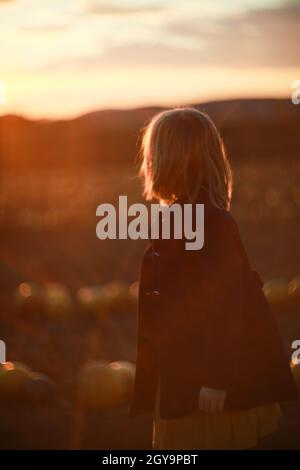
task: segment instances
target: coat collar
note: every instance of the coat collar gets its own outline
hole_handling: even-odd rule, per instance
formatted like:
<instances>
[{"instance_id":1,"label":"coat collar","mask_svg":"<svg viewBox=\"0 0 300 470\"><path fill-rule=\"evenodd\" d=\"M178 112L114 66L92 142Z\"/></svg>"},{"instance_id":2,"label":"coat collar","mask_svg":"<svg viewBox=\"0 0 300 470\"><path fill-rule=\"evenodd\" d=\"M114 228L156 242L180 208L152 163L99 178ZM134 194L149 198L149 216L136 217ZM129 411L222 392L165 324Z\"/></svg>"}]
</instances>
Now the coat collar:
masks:
<instances>
[{"instance_id":1,"label":"coat collar","mask_svg":"<svg viewBox=\"0 0 300 470\"><path fill-rule=\"evenodd\" d=\"M162 238L156 239L149 239L152 250L153 253L157 250L163 249L168 251L172 251L172 248L177 249L181 247L186 239L175 239L171 237L170 241ZM176 203L181 205L188 204L198 204L211 205L211 204L207 190L204 188L200 188L194 202L191 202L189 198L186 194L181 195L171 206Z\"/></svg>"},{"instance_id":2,"label":"coat collar","mask_svg":"<svg viewBox=\"0 0 300 470\"><path fill-rule=\"evenodd\" d=\"M191 203L189 204L196 203L201 204L201 203L205 204L210 203L210 200L209 195L206 189L202 187L199 190L195 199L192 203L186 193L182 195L175 201L176 204L176 202L180 204L186 204Z\"/></svg>"}]
</instances>

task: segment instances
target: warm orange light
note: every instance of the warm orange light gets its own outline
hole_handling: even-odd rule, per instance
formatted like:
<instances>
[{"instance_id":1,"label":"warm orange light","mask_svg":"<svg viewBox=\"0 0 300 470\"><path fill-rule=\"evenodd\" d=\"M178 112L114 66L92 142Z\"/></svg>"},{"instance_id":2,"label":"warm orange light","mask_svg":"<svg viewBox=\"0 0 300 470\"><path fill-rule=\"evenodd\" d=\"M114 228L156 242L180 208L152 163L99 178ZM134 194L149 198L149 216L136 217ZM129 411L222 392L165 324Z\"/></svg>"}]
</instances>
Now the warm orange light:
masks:
<instances>
[{"instance_id":1,"label":"warm orange light","mask_svg":"<svg viewBox=\"0 0 300 470\"><path fill-rule=\"evenodd\" d=\"M50 71L37 74L25 74L17 76L9 76L9 95L5 107L5 112L22 113L31 117L69 117L96 109L108 107L113 108L122 108L151 105L158 103L164 106L169 106L214 100L247 97L289 97L291 91L288 85L297 74L297 69L292 67L284 68L247 67L240 69L225 67L208 67L192 66L186 67L164 66L164 74L158 73L157 67L144 66L136 67L133 72L131 67L117 67L103 71L100 67L91 74L80 70L75 75L66 70L55 74ZM215 85L222 76L222 86Z\"/></svg>"},{"instance_id":2,"label":"warm orange light","mask_svg":"<svg viewBox=\"0 0 300 470\"><path fill-rule=\"evenodd\" d=\"M113 362L111 363L110 364L110 368L114 369L112 370L117 370L121 369L121 365L117 362Z\"/></svg>"},{"instance_id":3,"label":"warm orange light","mask_svg":"<svg viewBox=\"0 0 300 470\"><path fill-rule=\"evenodd\" d=\"M21 283L19 286L19 292L21 296L27 298L31 296L32 292L31 286L27 283Z\"/></svg>"},{"instance_id":4,"label":"warm orange light","mask_svg":"<svg viewBox=\"0 0 300 470\"><path fill-rule=\"evenodd\" d=\"M1 365L3 367L1 368L7 371L10 370L14 370L15 368L13 363L11 362L6 362Z\"/></svg>"},{"instance_id":5,"label":"warm orange light","mask_svg":"<svg viewBox=\"0 0 300 470\"><path fill-rule=\"evenodd\" d=\"M4 105L6 102L6 85L4 81L2 80L0 80L0 105Z\"/></svg>"}]
</instances>

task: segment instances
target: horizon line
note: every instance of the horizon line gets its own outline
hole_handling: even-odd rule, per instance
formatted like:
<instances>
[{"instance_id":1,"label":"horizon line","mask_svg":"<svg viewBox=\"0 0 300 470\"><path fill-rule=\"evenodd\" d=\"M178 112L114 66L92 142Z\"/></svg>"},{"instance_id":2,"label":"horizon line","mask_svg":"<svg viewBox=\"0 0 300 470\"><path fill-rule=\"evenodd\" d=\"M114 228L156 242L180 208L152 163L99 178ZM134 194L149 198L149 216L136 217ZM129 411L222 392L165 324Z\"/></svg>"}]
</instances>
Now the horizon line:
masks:
<instances>
[{"instance_id":1,"label":"horizon line","mask_svg":"<svg viewBox=\"0 0 300 470\"><path fill-rule=\"evenodd\" d=\"M214 103L241 101L289 101L289 96L281 96L275 95L273 96L264 96L266 97L258 96L250 96L222 98L214 100L196 101L192 103L175 104L171 105L153 104L147 104L138 106L129 106L107 107L91 109L77 113L66 114L65 116L59 114L55 117L46 113L42 115L38 115L14 111L5 113L0 113L0 119L7 117L15 117L34 122L45 121L51 122L60 121L72 121L91 114L110 112L131 112L150 109L152 108L157 109L164 109L182 107L202 106Z\"/></svg>"}]
</instances>

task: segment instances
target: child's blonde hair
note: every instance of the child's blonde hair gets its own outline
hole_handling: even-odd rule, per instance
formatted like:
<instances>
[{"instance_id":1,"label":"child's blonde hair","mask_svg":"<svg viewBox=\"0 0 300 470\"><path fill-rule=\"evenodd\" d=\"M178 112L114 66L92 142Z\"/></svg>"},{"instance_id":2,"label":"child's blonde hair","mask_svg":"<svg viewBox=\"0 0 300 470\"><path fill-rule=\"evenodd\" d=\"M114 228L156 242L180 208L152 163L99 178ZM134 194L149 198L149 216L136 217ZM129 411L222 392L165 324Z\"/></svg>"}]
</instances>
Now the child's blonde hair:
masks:
<instances>
[{"instance_id":1,"label":"child's blonde hair","mask_svg":"<svg viewBox=\"0 0 300 470\"><path fill-rule=\"evenodd\" d=\"M156 114L144 130L140 152L141 160L140 174L144 181L144 194L147 200L156 199L164 203L170 204L183 195L187 196L191 202L195 201L200 189L204 189L207 193L211 202L215 205L228 210L230 205L232 186L232 177L230 165L227 158L223 142L215 125L208 115L194 108L175 108Z\"/></svg>"}]
</instances>

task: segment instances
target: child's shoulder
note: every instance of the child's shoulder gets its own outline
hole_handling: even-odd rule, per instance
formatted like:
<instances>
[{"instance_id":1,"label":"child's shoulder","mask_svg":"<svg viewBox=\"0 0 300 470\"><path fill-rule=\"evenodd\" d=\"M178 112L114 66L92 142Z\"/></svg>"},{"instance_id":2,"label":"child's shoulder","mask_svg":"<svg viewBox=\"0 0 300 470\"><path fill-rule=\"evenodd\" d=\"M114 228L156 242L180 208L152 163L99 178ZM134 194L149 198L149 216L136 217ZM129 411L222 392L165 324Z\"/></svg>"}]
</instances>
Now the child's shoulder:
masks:
<instances>
[{"instance_id":1,"label":"child's shoulder","mask_svg":"<svg viewBox=\"0 0 300 470\"><path fill-rule=\"evenodd\" d=\"M221 227L227 228L230 229L230 228L234 229L237 225L235 220L232 214L227 210L216 206L212 204L207 204L205 208L205 217L209 223L209 221L210 221Z\"/></svg>"},{"instance_id":2,"label":"child's shoulder","mask_svg":"<svg viewBox=\"0 0 300 470\"><path fill-rule=\"evenodd\" d=\"M241 245L241 237L239 228L237 223L234 217L228 210L217 207L209 204L205 213L204 220L204 224L206 235L206 239L210 238L213 242L222 245L227 244L227 246L235 246L237 247Z\"/></svg>"}]
</instances>

